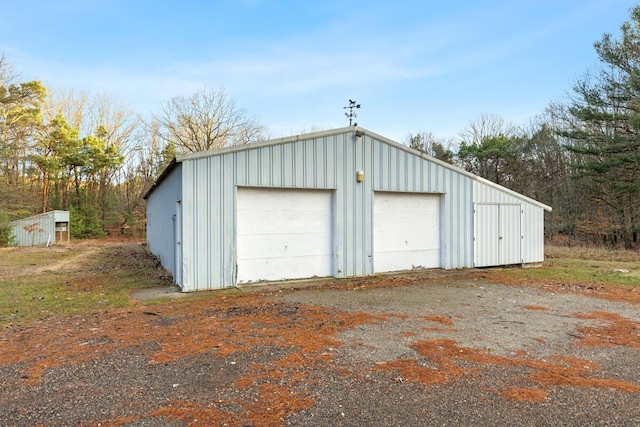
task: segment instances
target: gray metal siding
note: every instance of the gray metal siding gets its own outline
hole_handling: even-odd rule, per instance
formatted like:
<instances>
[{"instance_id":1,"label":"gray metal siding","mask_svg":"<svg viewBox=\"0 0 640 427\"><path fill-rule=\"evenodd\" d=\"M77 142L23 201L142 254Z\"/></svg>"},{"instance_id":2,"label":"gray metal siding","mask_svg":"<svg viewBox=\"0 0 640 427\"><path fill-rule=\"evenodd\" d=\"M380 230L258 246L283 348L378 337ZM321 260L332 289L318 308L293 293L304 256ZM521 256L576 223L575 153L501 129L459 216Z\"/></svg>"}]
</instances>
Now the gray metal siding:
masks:
<instances>
[{"instance_id":1,"label":"gray metal siding","mask_svg":"<svg viewBox=\"0 0 640 427\"><path fill-rule=\"evenodd\" d=\"M158 257L163 266L176 278L174 229L174 215L176 215L176 203L182 196L182 165L178 163L163 181L149 196L147 203L147 243L150 251Z\"/></svg>"},{"instance_id":2,"label":"gray metal siding","mask_svg":"<svg viewBox=\"0 0 640 427\"><path fill-rule=\"evenodd\" d=\"M195 290L235 286L235 243L236 199L238 186L335 189L335 183L342 163L334 154L338 143L344 144L343 138L327 137L323 138L262 147L183 161L183 185L185 190L183 200L183 234L184 290ZM336 270L342 270L339 264Z\"/></svg>"},{"instance_id":3,"label":"gray metal siding","mask_svg":"<svg viewBox=\"0 0 640 427\"><path fill-rule=\"evenodd\" d=\"M343 133L325 135L304 140L284 142L276 145L265 145L182 160L183 188L183 290L195 290L235 286L235 228L236 195L238 186L330 189L335 190L335 223L336 277L343 277L373 274L373 191L423 192L444 194L441 215L443 227L441 247L443 248L442 263L443 268L471 267L473 263L472 235L472 178L401 148L367 135L357 137L352 129ZM358 170L364 171L364 181L359 183L355 177Z\"/></svg>"}]
</instances>

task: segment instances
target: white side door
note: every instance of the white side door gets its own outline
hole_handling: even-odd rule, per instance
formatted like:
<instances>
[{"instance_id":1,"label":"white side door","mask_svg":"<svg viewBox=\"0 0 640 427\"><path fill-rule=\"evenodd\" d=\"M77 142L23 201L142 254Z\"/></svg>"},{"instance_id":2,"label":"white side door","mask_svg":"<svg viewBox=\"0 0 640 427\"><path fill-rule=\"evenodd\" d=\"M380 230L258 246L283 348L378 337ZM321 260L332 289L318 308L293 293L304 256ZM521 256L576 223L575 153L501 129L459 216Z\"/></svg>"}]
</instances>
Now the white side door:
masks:
<instances>
[{"instance_id":1,"label":"white side door","mask_svg":"<svg viewBox=\"0 0 640 427\"><path fill-rule=\"evenodd\" d=\"M181 201L179 199L176 203L176 213L174 219L174 240L175 244L174 255L174 282L181 286L182 284L182 273L183 271L182 260L182 208Z\"/></svg>"},{"instance_id":2,"label":"white side door","mask_svg":"<svg viewBox=\"0 0 640 427\"><path fill-rule=\"evenodd\" d=\"M474 207L474 267L480 267L515 264L522 263L522 235L521 231L522 211L521 204L477 203Z\"/></svg>"}]
</instances>

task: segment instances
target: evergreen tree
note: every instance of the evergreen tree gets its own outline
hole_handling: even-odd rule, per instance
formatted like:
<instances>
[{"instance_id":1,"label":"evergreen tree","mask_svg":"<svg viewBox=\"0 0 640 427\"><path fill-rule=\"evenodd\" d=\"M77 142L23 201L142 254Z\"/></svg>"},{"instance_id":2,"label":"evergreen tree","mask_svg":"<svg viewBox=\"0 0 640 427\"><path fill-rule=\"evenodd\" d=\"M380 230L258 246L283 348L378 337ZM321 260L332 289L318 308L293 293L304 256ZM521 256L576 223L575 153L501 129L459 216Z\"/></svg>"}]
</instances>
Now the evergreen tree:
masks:
<instances>
[{"instance_id":1,"label":"evergreen tree","mask_svg":"<svg viewBox=\"0 0 640 427\"><path fill-rule=\"evenodd\" d=\"M594 235L598 235L611 243L624 242L626 247L631 247L637 240L637 234L640 222L640 5L631 10L632 21L622 24L620 37L616 39L608 33L594 45L600 61L600 68L587 74L576 83L569 103L557 110L562 126L558 134L567 139L566 148L576 155L575 169L577 178L583 178L589 200L585 213L590 220L585 231Z\"/></svg>"}]
</instances>

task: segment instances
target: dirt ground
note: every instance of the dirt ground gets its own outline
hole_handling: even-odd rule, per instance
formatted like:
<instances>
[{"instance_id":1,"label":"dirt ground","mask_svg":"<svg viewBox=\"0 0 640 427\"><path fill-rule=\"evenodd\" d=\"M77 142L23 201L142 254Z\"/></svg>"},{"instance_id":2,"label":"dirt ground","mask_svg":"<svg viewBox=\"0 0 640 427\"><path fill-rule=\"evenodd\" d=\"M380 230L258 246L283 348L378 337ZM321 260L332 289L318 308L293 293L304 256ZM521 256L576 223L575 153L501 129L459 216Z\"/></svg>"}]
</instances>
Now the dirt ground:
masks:
<instances>
[{"instance_id":1,"label":"dirt ground","mask_svg":"<svg viewBox=\"0 0 640 427\"><path fill-rule=\"evenodd\" d=\"M640 418L640 293L637 289L533 283L513 284L505 270L471 270L467 271L429 271L347 280L337 280L244 288L238 292L214 292L180 298L168 287L155 294L162 302L148 302L149 293L137 293L138 302L128 308L81 315L59 316L25 326L6 328L0 331L0 426L32 426L111 425L116 426L338 426L639 426Z\"/></svg>"}]
</instances>

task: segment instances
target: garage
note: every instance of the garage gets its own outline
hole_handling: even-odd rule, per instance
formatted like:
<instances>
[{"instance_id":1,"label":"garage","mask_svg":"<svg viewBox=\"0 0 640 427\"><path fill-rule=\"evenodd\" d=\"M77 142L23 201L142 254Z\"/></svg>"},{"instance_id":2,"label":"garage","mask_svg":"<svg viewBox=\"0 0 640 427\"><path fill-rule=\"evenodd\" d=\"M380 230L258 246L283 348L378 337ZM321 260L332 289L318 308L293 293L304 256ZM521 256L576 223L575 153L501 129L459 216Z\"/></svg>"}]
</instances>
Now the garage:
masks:
<instances>
[{"instance_id":1,"label":"garage","mask_svg":"<svg viewBox=\"0 0 640 427\"><path fill-rule=\"evenodd\" d=\"M184 292L233 287L248 283L319 277L344 278L420 268L458 269L484 265L522 264L540 263L544 258L544 215L551 207L360 127L349 127L200 152L186 153L174 159L147 192L147 244Z\"/></svg>"},{"instance_id":2,"label":"garage","mask_svg":"<svg viewBox=\"0 0 640 427\"><path fill-rule=\"evenodd\" d=\"M268 280L278 280L330 276L334 275L333 260L333 191L272 188L237 188L237 283L244 283Z\"/></svg>"},{"instance_id":3,"label":"garage","mask_svg":"<svg viewBox=\"0 0 640 427\"><path fill-rule=\"evenodd\" d=\"M435 194L375 192L374 197L373 222L374 236L374 269L375 273L382 272L405 270L416 268L435 268L440 267L440 194Z\"/></svg>"}]
</instances>

